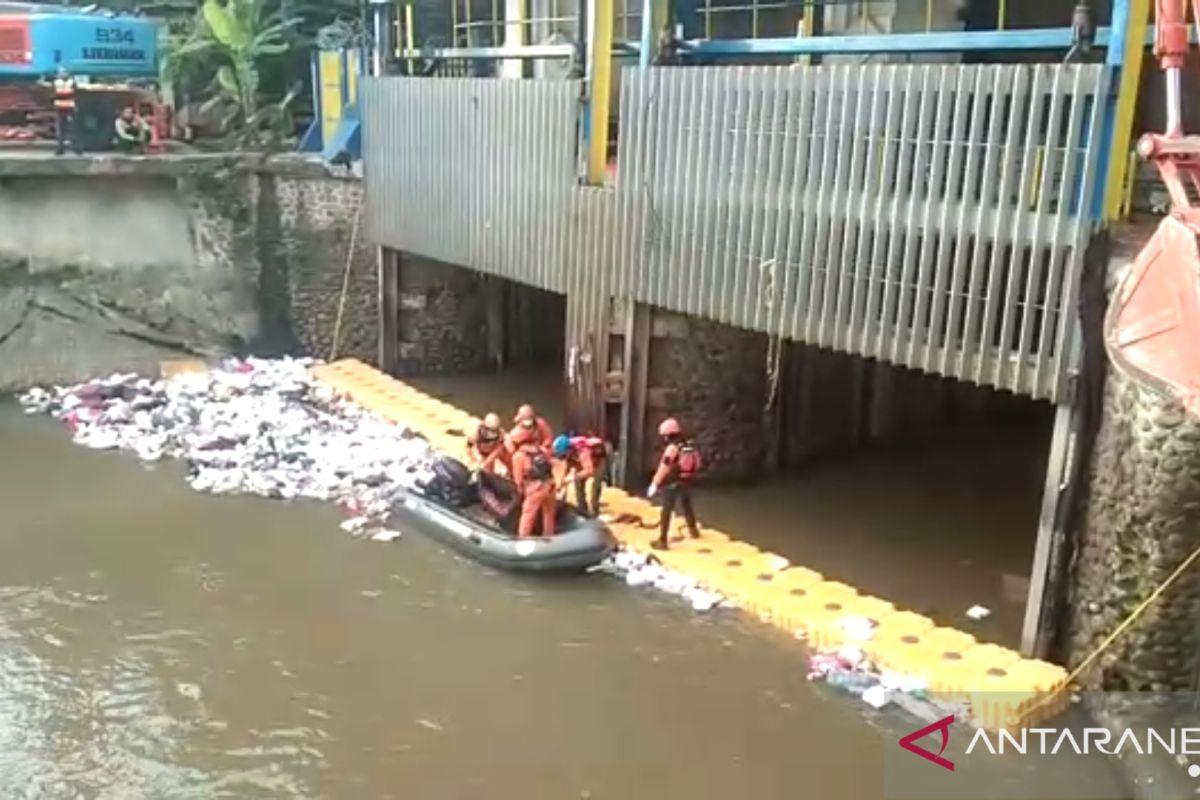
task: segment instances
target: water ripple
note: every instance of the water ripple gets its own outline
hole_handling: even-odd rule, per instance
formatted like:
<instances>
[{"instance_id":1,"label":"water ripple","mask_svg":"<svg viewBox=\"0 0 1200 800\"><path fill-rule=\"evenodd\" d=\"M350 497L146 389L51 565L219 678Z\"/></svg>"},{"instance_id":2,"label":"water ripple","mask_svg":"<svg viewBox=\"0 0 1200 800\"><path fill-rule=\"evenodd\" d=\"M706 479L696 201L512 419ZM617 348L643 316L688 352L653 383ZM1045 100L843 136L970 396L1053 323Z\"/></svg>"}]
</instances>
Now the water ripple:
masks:
<instances>
[{"instance_id":1,"label":"water ripple","mask_svg":"<svg viewBox=\"0 0 1200 800\"><path fill-rule=\"evenodd\" d=\"M327 736L317 728L282 728L255 736L260 741L247 747L215 740L229 735L229 725L210 715L203 702L202 683L187 667L209 643L196 632L175 628L148 631L150 616L138 620L138 632L93 641L70 635L76 629L63 624L64 615L83 630L112 630L122 627L104 596L42 587L0 587L0 793L15 800L74 798L206 798L304 797L311 794L295 772L324 765L324 756L317 746Z\"/></svg>"}]
</instances>

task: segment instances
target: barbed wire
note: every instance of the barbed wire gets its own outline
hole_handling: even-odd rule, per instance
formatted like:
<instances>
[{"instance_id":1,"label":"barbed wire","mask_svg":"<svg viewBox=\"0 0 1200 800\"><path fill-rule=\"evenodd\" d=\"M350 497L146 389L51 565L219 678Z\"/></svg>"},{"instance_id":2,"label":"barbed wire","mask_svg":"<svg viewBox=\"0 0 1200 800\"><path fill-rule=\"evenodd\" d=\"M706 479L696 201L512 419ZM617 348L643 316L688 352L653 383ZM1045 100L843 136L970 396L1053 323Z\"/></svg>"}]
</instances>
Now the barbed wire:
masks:
<instances>
[{"instance_id":1,"label":"barbed wire","mask_svg":"<svg viewBox=\"0 0 1200 800\"><path fill-rule=\"evenodd\" d=\"M315 38L315 44L319 50L338 50L367 47L371 42L371 38L358 21L340 19L319 29Z\"/></svg>"}]
</instances>

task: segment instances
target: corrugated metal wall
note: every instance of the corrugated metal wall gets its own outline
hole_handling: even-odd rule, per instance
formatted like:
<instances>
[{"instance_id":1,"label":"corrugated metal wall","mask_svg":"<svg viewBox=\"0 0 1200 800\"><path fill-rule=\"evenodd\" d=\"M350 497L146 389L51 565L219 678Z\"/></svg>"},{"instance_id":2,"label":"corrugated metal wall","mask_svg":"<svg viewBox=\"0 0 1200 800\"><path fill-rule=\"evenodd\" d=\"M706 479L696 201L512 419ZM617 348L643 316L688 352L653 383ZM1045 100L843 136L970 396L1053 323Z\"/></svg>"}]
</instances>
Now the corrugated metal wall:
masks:
<instances>
[{"instance_id":1,"label":"corrugated metal wall","mask_svg":"<svg viewBox=\"0 0 1200 800\"><path fill-rule=\"evenodd\" d=\"M368 85L364 109L368 233L377 242L576 296L568 306L573 342L606 329L610 293L820 346L1041 398L1058 397L1067 358L1076 281L1090 229L1086 212L1097 188L1095 164L1108 71L1100 65L876 66L801 68L669 68L623 72L616 189L580 189L574 176L579 83L456 79L388 79Z\"/></svg>"},{"instance_id":2,"label":"corrugated metal wall","mask_svg":"<svg viewBox=\"0 0 1200 800\"><path fill-rule=\"evenodd\" d=\"M570 278L566 245L574 234L575 148L579 85L577 81L529 81L458 78L389 78L365 80L363 122L366 193L366 232L373 242L555 291L566 292Z\"/></svg>"}]
</instances>

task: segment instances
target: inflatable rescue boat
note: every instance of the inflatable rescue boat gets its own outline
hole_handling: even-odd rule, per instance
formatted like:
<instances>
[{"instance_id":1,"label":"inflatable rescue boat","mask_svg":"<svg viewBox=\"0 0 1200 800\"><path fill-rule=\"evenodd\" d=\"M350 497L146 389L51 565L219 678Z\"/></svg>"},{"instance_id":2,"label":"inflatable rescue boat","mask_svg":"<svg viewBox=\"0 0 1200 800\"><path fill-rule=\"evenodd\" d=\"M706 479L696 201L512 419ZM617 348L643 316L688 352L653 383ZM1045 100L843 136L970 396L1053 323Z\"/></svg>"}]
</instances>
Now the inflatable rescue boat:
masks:
<instances>
[{"instance_id":1,"label":"inflatable rescue boat","mask_svg":"<svg viewBox=\"0 0 1200 800\"><path fill-rule=\"evenodd\" d=\"M414 527L483 564L505 570L536 572L558 572L581 571L599 563L613 551L616 539L602 522L581 516L565 503L559 503L555 535L519 538L513 533L521 504L511 484L500 478L481 474L476 481L464 465L450 458L442 458L435 466L433 479L415 490L403 492L392 505L392 518L403 527Z\"/></svg>"}]
</instances>

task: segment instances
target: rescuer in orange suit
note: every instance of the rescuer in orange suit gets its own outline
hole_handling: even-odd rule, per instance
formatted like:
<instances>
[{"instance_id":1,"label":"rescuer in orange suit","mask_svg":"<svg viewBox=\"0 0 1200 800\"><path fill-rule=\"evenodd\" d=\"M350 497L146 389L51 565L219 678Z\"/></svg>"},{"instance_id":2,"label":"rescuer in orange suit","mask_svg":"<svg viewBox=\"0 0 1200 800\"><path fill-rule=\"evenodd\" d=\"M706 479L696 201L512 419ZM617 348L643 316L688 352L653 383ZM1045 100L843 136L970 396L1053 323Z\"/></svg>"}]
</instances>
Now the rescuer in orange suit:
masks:
<instances>
[{"instance_id":1,"label":"rescuer in orange suit","mask_svg":"<svg viewBox=\"0 0 1200 800\"><path fill-rule=\"evenodd\" d=\"M681 506L691 538L698 538L700 534L692 502L691 483L702 467L700 455L692 443L685 438L679 422L673 418L668 418L660 424L658 431L664 447L658 466L646 495L652 498L661 491L660 536L652 545L655 549L668 550L668 537L672 516L677 504Z\"/></svg>"},{"instance_id":2,"label":"rescuer in orange suit","mask_svg":"<svg viewBox=\"0 0 1200 800\"><path fill-rule=\"evenodd\" d=\"M542 525L542 536L553 536L555 529L555 519L557 500L553 469L549 458L537 438L534 426L517 429L510 438L515 449L513 456L513 480L522 497L522 507L518 530L518 536L523 538L533 536L540 514Z\"/></svg>"},{"instance_id":3,"label":"rescuer in orange suit","mask_svg":"<svg viewBox=\"0 0 1200 800\"><path fill-rule=\"evenodd\" d=\"M512 461L499 416L494 413L488 413L474 432L468 437L467 444L468 461L475 469L493 474L497 463L503 464L508 475L512 475Z\"/></svg>"},{"instance_id":4,"label":"rescuer in orange suit","mask_svg":"<svg viewBox=\"0 0 1200 800\"><path fill-rule=\"evenodd\" d=\"M607 444L598 436L570 436L563 434L553 440L552 451L557 469L556 480L560 492L564 490L567 483L574 481L577 508L586 516L599 516L599 504L604 478L607 459ZM586 482L592 480L590 493L585 492Z\"/></svg>"},{"instance_id":5,"label":"rescuer in orange suit","mask_svg":"<svg viewBox=\"0 0 1200 800\"><path fill-rule=\"evenodd\" d=\"M536 435L536 444L540 447L549 455L552 442L554 435L551 427L544 418L538 416L533 406L528 404L523 404L518 409L514 419L515 426L510 435L510 440L522 429L532 429Z\"/></svg>"}]
</instances>

